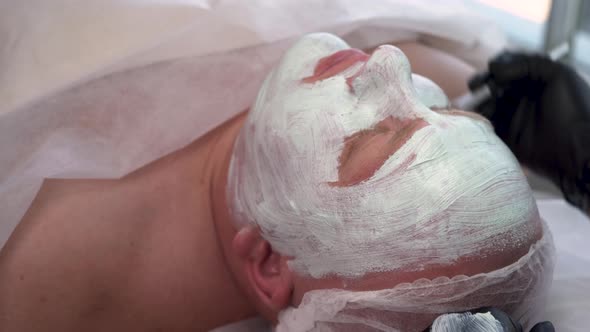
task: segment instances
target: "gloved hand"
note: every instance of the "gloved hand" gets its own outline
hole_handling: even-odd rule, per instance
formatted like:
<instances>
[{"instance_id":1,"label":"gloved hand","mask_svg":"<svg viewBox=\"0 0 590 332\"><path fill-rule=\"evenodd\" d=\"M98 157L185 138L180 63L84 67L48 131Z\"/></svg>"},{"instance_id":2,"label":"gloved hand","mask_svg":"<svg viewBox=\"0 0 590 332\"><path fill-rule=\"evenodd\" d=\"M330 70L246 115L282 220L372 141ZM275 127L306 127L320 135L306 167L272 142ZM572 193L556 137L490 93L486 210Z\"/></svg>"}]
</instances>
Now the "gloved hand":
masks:
<instances>
[{"instance_id":1,"label":"gloved hand","mask_svg":"<svg viewBox=\"0 0 590 332\"><path fill-rule=\"evenodd\" d=\"M549 178L560 187L566 199L586 212L590 212L590 87L572 68L541 55L505 52L493 59L489 64L489 75L476 77L470 81L470 88L474 89L487 83L492 93L492 99L475 108L477 112L487 117L493 124L498 135L508 146L522 163Z\"/></svg>"},{"instance_id":2,"label":"gloved hand","mask_svg":"<svg viewBox=\"0 0 590 332\"><path fill-rule=\"evenodd\" d=\"M432 332L520 332L524 332L520 323L516 322L506 313L499 309L491 307L484 307L477 309L460 313L452 313L439 316L432 325L425 331ZM556 332L551 322L546 321L536 324L529 332ZM496 322L490 323L489 318L477 314L487 314L488 313L492 315ZM497 322L501 325L500 330Z\"/></svg>"}]
</instances>

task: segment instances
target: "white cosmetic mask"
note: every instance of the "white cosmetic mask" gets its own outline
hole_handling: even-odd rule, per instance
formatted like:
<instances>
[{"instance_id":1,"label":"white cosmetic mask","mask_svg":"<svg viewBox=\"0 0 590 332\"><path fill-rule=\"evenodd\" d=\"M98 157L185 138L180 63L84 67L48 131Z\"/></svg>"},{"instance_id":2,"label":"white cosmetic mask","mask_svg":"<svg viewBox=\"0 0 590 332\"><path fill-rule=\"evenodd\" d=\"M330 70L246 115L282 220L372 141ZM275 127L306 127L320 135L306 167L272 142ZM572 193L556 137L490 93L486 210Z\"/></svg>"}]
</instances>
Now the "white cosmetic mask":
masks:
<instances>
[{"instance_id":1,"label":"white cosmetic mask","mask_svg":"<svg viewBox=\"0 0 590 332\"><path fill-rule=\"evenodd\" d=\"M430 81L412 75L408 60L400 50L392 46L383 46L377 49L366 62L360 61L333 76L308 84L303 79L313 76L318 60L350 47L337 37L327 34L313 34L304 37L285 54L280 64L267 77L236 142L228 176L228 199L233 217L239 225L256 224L275 250L291 258L290 267L298 273L317 278L331 274L354 278L368 273L398 270L421 270L432 265L450 265L459 258L513 247L530 239L533 231L530 221L538 217L537 209L528 185L517 162L508 149L496 136L487 122L469 117L433 112L429 107L444 107L448 101L440 89ZM338 185L341 159L346 140L360 131L371 129L388 117L399 123L424 123L368 177L354 184Z\"/></svg>"}]
</instances>

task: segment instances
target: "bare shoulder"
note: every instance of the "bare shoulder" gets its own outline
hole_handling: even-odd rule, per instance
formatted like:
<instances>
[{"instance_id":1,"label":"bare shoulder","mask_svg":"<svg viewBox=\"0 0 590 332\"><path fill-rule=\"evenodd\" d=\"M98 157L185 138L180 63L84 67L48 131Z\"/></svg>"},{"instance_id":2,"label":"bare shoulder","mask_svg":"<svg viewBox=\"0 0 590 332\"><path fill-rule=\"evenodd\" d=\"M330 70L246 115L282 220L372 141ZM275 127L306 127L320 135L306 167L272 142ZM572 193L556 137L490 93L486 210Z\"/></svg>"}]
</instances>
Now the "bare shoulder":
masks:
<instances>
[{"instance_id":1,"label":"bare shoulder","mask_svg":"<svg viewBox=\"0 0 590 332\"><path fill-rule=\"evenodd\" d=\"M210 304L220 297L230 297L236 292L220 251L211 211L209 196L210 184L208 180L215 168L210 157L216 150L217 135L221 128L199 139L189 146L168 155L118 180L46 180L29 209L0 253L0 331L76 331L109 330L144 331L157 328L164 330L207 330L223 320L227 313ZM224 311L235 312L234 304L224 304Z\"/></svg>"},{"instance_id":2,"label":"bare shoulder","mask_svg":"<svg viewBox=\"0 0 590 332\"><path fill-rule=\"evenodd\" d=\"M112 224L129 215L133 215L136 211L137 201L142 199L140 195L130 195L130 191L117 180L46 180L42 186L27 212L10 238L2 252L2 266L13 260L11 257L17 255L21 263L29 260L38 262L50 255L59 255L62 261L67 259L86 260L94 250L92 246L99 243L104 244L112 242ZM126 227L123 223L119 227Z\"/></svg>"},{"instance_id":3,"label":"bare shoulder","mask_svg":"<svg viewBox=\"0 0 590 332\"><path fill-rule=\"evenodd\" d=\"M113 278L120 278L121 274L111 273L119 265L118 261L127 256L129 242L121 243L111 227L121 216L129 211L129 203L122 199L122 190L116 181L74 180L53 180L45 182L28 211L0 254L0 331L69 331L77 319L99 318L111 300Z\"/></svg>"}]
</instances>

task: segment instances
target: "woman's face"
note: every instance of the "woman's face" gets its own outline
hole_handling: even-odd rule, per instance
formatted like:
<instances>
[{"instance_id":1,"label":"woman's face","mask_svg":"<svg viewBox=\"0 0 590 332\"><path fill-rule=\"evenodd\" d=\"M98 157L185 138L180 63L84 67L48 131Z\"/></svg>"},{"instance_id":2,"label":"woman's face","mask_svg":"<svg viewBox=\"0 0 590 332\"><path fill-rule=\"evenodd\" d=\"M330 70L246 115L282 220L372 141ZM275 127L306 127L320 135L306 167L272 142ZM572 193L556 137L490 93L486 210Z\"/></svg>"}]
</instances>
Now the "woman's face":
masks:
<instances>
[{"instance_id":1,"label":"woman's face","mask_svg":"<svg viewBox=\"0 0 590 332\"><path fill-rule=\"evenodd\" d=\"M456 111L443 111L449 103L441 89L426 79L412 74L408 61L400 50L392 46L381 46L370 55L348 47L342 40L328 34L315 34L304 37L286 53L278 67L267 77L236 144L230 172L230 190L236 219L255 221L275 250L293 258L289 266L302 277L314 279L361 279L387 272L414 277L427 274L460 272L477 273L510 263L526 252L532 243L540 237L538 214L531 192L515 158L496 136L488 122L481 118ZM370 289L382 287L375 283Z\"/></svg>"},{"instance_id":2,"label":"woman's face","mask_svg":"<svg viewBox=\"0 0 590 332\"><path fill-rule=\"evenodd\" d=\"M513 313L530 309L546 288L545 281L551 270L550 261L536 258L520 260L542 236L542 228L533 196L516 160L485 119L464 112L447 110L448 101L441 89L426 79L412 74L408 61L400 50L391 46L380 46L370 55L348 47L342 40L328 34L313 34L303 38L285 54L281 62L268 76L236 142L230 168L228 192L233 217L239 223L255 223L274 250L290 258L289 267L293 272L293 308L284 311L279 320L284 324L306 321L335 322L331 319L343 312L341 319L362 322L368 317L388 326L422 330L433 321L433 314L494 304ZM417 282L412 292L396 285ZM461 283L445 283L454 276L460 276ZM487 276L491 281L486 287L482 282Z\"/></svg>"}]
</instances>

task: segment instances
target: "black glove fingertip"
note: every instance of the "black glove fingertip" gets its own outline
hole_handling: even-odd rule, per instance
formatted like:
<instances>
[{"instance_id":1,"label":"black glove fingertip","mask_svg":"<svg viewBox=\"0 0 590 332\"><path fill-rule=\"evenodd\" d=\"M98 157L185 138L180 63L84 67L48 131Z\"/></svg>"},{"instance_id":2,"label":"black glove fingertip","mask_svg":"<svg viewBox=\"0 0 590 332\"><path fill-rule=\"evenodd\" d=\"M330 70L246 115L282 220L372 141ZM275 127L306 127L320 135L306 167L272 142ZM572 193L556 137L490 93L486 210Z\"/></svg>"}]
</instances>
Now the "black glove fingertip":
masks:
<instances>
[{"instance_id":1,"label":"black glove fingertip","mask_svg":"<svg viewBox=\"0 0 590 332\"><path fill-rule=\"evenodd\" d=\"M523 79L529 76L529 65L530 57L522 53L504 52L490 61L488 65L490 76L490 80L501 86L507 85L511 85L516 81Z\"/></svg>"},{"instance_id":2,"label":"black glove fingertip","mask_svg":"<svg viewBox=\"0 0 590 332\"><path fill-rule=\"evenodd\" d=\"M552 323L548 321L547 321L536 324L530 331L531 332L555 332L555 329Z\"/></svg>"},{"instance_id":3,"label":"black glove fingertip","mask_svg":"<svg viewBox=\"0 0 590 332\"><path fill-rule=\"evenodd\" d=\"M471 78L468 82L468 86L471 91L477 90L478 89L488 83L490 79L490 73L488 72L480 72L482 73L478 73Z\"/></svg>"}]
</instances>

